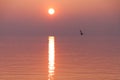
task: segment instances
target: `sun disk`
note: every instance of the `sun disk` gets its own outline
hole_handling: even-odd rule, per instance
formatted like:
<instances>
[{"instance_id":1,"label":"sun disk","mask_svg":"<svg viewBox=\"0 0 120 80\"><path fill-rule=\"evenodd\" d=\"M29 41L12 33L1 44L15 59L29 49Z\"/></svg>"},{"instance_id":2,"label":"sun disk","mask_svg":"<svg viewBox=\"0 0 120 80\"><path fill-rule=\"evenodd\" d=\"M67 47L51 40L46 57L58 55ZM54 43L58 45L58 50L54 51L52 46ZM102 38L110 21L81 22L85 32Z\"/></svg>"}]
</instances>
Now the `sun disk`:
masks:
<instances>
[{"instance_id":1,"label":"sun disk","mask_svg":"<svg viewBox=\"0 0 120 80\"><path fill-rule=\"evenodd\" d=\"M49 14L52 15L56 12L55 11L53 8L50 8L48 11Z\"/></svg>"}]
</instances>

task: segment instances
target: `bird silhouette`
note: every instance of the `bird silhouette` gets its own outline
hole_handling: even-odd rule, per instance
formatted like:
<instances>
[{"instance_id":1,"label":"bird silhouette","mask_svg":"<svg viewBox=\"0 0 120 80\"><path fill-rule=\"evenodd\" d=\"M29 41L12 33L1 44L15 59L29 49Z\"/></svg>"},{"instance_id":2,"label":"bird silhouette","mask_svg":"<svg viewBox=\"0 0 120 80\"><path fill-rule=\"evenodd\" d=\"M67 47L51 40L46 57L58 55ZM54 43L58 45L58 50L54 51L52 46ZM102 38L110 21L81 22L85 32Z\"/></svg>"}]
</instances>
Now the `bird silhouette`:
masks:
<instances>
[{"instance_id":1,"label":"bird silhouette","mask_svg":"<svg viewBox=\"0 0 120 80\"><path fill-rule=\"evenodd\" d=\"M83 36L83 33L81 29L80 31L80 35Z\"/></svg>"}]
</instances>

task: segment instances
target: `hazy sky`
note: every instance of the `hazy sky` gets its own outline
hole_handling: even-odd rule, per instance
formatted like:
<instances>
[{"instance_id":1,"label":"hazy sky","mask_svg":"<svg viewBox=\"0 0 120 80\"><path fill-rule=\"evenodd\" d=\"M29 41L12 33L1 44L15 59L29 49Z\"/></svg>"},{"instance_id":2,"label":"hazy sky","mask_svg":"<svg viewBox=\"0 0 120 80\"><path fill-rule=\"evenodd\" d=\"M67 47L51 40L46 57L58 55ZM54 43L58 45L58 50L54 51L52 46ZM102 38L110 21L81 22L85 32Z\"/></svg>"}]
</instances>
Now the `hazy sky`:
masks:
<instances>
[{"instance_id":1,"label":"hazy sky","mask_svg":"<svg viewBox=\"0 0 120 80\"><path fill-rule=\"evenodd\" d=\"M120 0L0 0L0 36L41 36L54 34L55 35L64 35L69 36L74 35L72 36L79 35L79 29L82 29L85 33L85 34L93 36L95 35L115 36L120 36ZM56 11L55 15L52 16L48 15L48 13L47 12L50 7L53 7Z\"/></svg>"}]
</instances>

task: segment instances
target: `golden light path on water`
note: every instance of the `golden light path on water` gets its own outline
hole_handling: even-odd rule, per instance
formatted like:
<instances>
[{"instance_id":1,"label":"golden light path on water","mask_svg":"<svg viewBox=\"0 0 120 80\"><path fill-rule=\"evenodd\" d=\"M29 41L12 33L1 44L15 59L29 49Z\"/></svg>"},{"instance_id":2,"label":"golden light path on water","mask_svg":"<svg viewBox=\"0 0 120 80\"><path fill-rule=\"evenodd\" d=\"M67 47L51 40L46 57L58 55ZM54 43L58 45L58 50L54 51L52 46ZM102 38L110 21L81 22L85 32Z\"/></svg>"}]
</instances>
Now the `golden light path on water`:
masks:
<instances>
[{"instance_id":1,"label":"golden light path on water","mask_svg":"<svg viewBox=\"0 0 120 80\"><path fill-rule=\"evenodd\" d=\"M54 75L55 65L54 67L55 63L55 40L54 36L49 36L49 39L48 48L49 46L48 50L49 48L48 53L48 80L54 80Z\"/></svg>"}]
</instances>

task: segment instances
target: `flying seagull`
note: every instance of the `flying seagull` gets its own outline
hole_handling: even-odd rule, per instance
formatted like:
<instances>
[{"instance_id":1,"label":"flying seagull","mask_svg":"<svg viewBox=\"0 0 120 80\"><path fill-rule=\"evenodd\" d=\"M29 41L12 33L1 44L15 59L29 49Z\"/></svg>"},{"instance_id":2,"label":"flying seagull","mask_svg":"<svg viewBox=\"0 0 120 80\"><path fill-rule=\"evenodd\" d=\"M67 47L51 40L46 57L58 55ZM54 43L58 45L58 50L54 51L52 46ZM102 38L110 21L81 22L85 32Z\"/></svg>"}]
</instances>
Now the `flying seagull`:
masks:
<instances>
[{"instance_id":1,"label":"flying seagull","mask_svg":"<svg viewBox=\"0 0 120 80\"><path fill-rule=\"evenodd\" d=\"M80 34L82 37L83 33L80 29Z\"/></svg>"}]
</instances>

